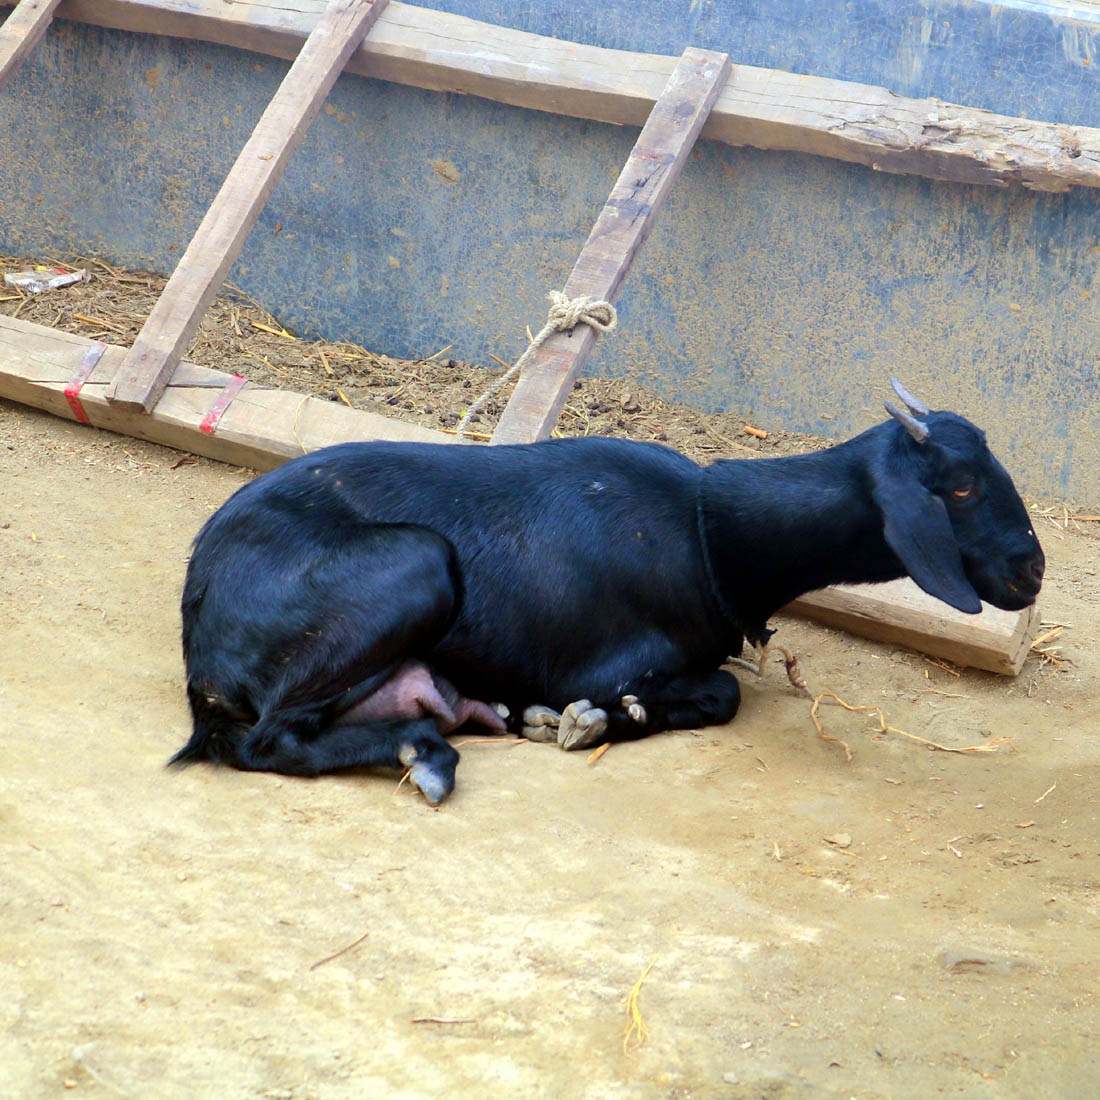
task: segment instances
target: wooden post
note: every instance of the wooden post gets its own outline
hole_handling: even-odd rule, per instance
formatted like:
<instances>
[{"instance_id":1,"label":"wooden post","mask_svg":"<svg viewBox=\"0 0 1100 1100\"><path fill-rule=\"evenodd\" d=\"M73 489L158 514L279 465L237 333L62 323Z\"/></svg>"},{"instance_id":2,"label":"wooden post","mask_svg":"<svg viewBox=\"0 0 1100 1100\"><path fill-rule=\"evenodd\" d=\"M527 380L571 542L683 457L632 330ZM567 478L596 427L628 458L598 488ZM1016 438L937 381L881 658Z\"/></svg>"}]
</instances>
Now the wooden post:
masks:
<instances>
[{"instance_id":1,"label":"wooden post","mask_svg":"<svg viewBox=\"0 0 1100 1100\"><path fill-rule=\"evenodd\" d=\"M44 34L52 19L53 13L60 0L21 0L0 27L0 90L19 67L23 60L37 44Z\"/></svg>"},{"instance_id":2,"label":"wooden post","mask_svg":"<svg viewBox=\"0 0 1100 1100\"><path fill-rule=\"evenodd\" d=\"M241 388L233 376L182 360L152 413L106 401L105 394L125 358L127 349L0 315L0 398L18 401L62 417L235 464L266 471L295 456L337 443L378 439L455 444L456 437L320 398L249 383ZM224 410L216 420L211 414L218 406ZM221 398L235 393L229 403Z\"/></svg>"},{"instance_id":3,"label":"wooden post","mask_svg":"<svg viewBox=\"0 0 1100 1100\"><path fill-rule=\"evenodd\" d=\"M228 175L107 393L110 402L151 411L171 377L202 317L240 251L251 228L347 60L384 7L388 0L331 0Z\"/></svg>"},{"instance_id":4,"label":"wooden post","mask_svg":"<svg viewBox=\"0 0 1100 1100\"><path fill-rule=\"evenodd\" d=\"M840 585L807 594L786 607L786 612L880 641L908 646L964 666L1012 676L1020 671L1038 632L1041 617L1035 605L1015 613L984 605L981 614L970 615L957 611L922 591L907 578L878 585L847 586Z\"/></svg>"},{"instance_id":5,"label":"wooden post","mask_svg":"<svg viewBox=\"0 0 1100 1100\"><path fill-rule=\"evenodd\" d=\"M702 137L731 145L809 153L863 165L878 171L1000 187L1016 182L1032 190L1062 192L1074 187L1100 187L1100 129L1012 117L934 99L902 97L883 87L739 64L711 112ZM437 10L392 0L367 39L348 61L346 71L430 90L478 96L512 105L622 125L641 126L673 67L673 58L562 41ZM294 7L207 0L62 0L59 17L88 24L202 41L293 59L323 6L322 0L299 0ZM0 0L1 10L16 0Z\"/></svg>"},{"instance_id":6,"label":"wooden post","mask_svg":"<svg viewBox=\"0 0 1100 1100\"><path fill-rule=\"evenodd\" d=\"M653 109L597 221L563 290L569 299L585 295L610 301L617 295L634 258L648 236L655 216L675 181L729 72L728 55L690 48L685 51ZM555 425L578 369L595 343L596 333L589 325L581 325L571 333L553 334L536 352L505 409L491 442L496 443L528 442L547 437Z\"/></svg>"}]
</instances>

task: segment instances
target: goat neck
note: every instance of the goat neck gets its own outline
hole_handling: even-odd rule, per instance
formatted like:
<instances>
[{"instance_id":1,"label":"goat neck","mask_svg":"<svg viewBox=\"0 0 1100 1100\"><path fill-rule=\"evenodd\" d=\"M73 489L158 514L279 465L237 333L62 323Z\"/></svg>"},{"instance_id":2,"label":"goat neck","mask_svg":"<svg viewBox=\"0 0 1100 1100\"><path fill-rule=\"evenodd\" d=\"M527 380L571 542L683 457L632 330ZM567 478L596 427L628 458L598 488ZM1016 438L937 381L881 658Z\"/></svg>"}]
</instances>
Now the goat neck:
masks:
<instances>
[{"instance_id":1,"label":"goat neck","mask_svg":"<svg viewBox=\"0 0 1100 1100\"><path fill-rule=\"evenodd\" d=\"M766 623L771 615L801 594L833 584L886 581L903 575L905 570L884 539L882 515L871 493L871 471L875 458L895 436L890 424L882 424L847 442L817 453L773 459L720 461L702 471L699 498L700 529L713 583L725 615L736 620L751 640L767 638Z\"/></svg>"}]
</instances>

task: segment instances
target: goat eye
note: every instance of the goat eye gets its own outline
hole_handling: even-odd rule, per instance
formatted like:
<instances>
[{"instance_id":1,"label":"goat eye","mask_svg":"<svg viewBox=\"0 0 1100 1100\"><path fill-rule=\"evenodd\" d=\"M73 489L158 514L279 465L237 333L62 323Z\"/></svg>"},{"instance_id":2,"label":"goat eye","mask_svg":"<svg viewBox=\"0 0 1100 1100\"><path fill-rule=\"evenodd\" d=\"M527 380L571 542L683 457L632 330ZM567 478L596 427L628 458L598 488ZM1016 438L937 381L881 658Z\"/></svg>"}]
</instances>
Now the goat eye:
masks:
<instances>
[{"instance_id":1,"label":"goat eye","mask_svg":"<svg viewBox=\"0 0 1100 1100\"><path fill-rule=\"evenodd\" d=\"M968 486L964 488L959 488L952 491L953 496L958 499L966 499L972 496L974 492L973 486Z\"/></svg>"}]
</instances>

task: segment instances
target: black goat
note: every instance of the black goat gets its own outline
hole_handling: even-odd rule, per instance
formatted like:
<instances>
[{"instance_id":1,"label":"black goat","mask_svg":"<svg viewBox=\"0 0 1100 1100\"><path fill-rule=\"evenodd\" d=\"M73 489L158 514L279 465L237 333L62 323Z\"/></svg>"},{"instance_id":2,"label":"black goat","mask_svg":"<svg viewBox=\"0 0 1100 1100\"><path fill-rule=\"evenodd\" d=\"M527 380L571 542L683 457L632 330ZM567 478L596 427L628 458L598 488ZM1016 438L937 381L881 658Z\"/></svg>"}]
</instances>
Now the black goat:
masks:
<instances>
[{"instance_id":1,"label":"black goat","mask_svg":"<svg viewBox=\"0 0 1100 1100\"><path fill-rule=\"evenodd\" d=\"M507 709L513 727L572 748L727 722L740 704L737 680L719 667L748 640L766 641L768 617L799 594L834 583L883 581L908 574L926 591L964 612L977 613L983 599L1006 610L1029 606L1040 588L1045 560L1017 491L975 426L951 412L930 412L896 386L910 409L846 442L821 452L768 460L720 461L705 468L660 445L602 438L565 439L503 448L354 442L303 456L243 487L208 521L196 541L182 600L183 643L195 732L172 763L209 759L245 769L306 776L361 765L412 765L412 778L433 804L452 791L458 754L441 736L469 719L502 730Z\"/></svg>"}]
</instances>

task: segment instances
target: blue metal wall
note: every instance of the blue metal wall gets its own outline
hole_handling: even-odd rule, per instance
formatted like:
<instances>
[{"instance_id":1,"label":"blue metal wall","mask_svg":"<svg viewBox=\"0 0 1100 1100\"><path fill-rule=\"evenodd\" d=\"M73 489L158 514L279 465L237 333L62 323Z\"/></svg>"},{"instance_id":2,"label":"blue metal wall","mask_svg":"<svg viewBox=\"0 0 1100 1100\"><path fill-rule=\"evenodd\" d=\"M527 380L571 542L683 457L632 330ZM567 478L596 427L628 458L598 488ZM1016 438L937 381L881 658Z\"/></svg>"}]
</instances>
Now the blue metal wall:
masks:
<instances>
[{"instance_id":1,"label":"blue metal wall","mask_svg":"<svg viewBox=\"0 0 1100 1100\"><path fill-rule=\"evenodd\" d=\"M877 420L885 377L896 371L926 400L972 414L1028 490L1100 504L1098 417L1100 191L1046 196L893 177L815 157L731 149L707 143L697 149L629 280L621 300L621 332L599 342L590 370L631 377L707 410L742 409L766 425L844 436ZM397 356L426 355L451 342L464 359L513 358L545 317L547 289L561 287L635 137L632 131L344 76L270 201L231 277L299 331L349 339ZM21 253L94 252L121 263L170 271L287 66L282 62L218 47L58 23L0 99L0 249ZM739 4L607 0L583 14L561 3L441 2L436 5L530 29L603 44L675 54L688 42L729 49L735 60L888 84L897 90L1069 121L1094 122L1089 57L1097 25L1054 18L1034 5L936 4L774 0Z\"/></svg>"}]
</instances>

